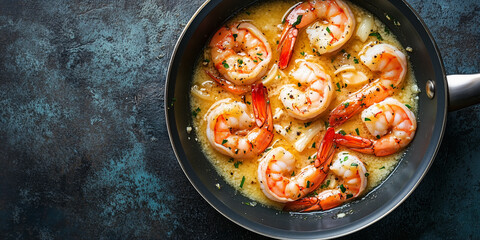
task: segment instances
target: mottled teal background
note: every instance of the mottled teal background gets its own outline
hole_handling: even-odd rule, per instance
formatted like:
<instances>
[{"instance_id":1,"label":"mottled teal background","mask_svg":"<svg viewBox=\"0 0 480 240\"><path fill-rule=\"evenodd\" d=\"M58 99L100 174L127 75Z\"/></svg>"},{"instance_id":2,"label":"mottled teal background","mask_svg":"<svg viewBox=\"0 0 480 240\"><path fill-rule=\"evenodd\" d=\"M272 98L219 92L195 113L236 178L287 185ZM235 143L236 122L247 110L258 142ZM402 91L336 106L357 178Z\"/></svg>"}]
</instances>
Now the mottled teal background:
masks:
<instances>
[{"instance_id":1,"label":"mottled teal background","mask_svg":"<svg viewBox=\"0 0 480 240\"><path fill-rule=\"evenodd\" d=\"M206 203L190 184L178 165L169 142L165 124L163 103L164 83L169 59L175 42L184 26L203 1L198 0L186 1L10 1L0 0L0 239L129 239L133 238L220 239L248 239L261 237L227 220ZM402 205L382 220L363 230L344 238L391 239L433 238L444 239L480 239L480 106L474 106L449 114L446 134L439 153L431 169L417 189ZM424 18L439 46L448 74L480 72L480 2L476 0L457 1L407 0Z\"/></svg>"}]
</instances>

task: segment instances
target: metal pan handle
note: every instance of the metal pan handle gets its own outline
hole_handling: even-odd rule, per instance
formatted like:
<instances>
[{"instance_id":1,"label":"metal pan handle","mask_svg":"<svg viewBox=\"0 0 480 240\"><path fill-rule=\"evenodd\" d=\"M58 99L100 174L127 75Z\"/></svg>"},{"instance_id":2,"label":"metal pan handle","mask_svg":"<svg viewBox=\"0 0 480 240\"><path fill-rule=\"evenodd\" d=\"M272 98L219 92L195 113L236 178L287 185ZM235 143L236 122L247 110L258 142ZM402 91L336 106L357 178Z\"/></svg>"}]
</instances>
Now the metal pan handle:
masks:
<instances>
[{"instance_id":1,"label":"metal pan handle","mask_svg":"<svg viewBox=\"0 0 480 240\"><path fill-rule=\"evenodd\" d=\"M470 106L475 104L480 103L480 73L475 74L461 75L447 75L447 80L449 96L448 110L453 111Z\"/></svg>"}]
</instances>

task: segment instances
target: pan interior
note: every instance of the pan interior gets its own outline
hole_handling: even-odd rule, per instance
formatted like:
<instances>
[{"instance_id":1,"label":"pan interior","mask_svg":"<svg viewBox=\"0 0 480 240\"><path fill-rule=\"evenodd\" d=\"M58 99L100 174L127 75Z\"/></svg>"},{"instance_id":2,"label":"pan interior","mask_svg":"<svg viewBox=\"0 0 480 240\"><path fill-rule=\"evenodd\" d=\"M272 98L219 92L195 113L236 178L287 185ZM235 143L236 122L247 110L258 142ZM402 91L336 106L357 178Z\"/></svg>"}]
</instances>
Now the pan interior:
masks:
<instances>
[{"instance_id":1,"label":"pan interior","mask_svg":"<svg viewBox=\"0 0 480 240\"><path fill-rule=\"evenodd\" d=\"M186 175L197 190L212 206L229 219L246 228L261 234L274 237L289 238L333 237L344 235L363 228L371 224L387 214L402 202L413 190L429 168L438 149L443 133L446 117L446 86L443 66L435 43L421 21L406 3L397 1L393 3L384 0L354 1L354 3L366 9L382 20L397 37L404 47L410 47L414 50L409 55L421 91L419 98L418 128L415 138L409 147L404 157L389 177L379 186L362 199L350 203L342 207L319 213L285 213L258 205L254 207L247 205L249 199L239 194L220 177L203 153L194 136L187 134L186 128L192 124L189 102L189 95L195 61L212 33L232 15L255 2L254 0L232 0L228 1L211 1L204 4L186 27L176 46L170 63L165 92L165 106L167 125L172 145L180 164ZM437 91L434 99L429 99L425 93L426 80L432 80L436 83ZM347 213L344 217L338 219L338 213ZM220 191L216 186L217 182L222 186Z\"/></svg>"}]
</instances>

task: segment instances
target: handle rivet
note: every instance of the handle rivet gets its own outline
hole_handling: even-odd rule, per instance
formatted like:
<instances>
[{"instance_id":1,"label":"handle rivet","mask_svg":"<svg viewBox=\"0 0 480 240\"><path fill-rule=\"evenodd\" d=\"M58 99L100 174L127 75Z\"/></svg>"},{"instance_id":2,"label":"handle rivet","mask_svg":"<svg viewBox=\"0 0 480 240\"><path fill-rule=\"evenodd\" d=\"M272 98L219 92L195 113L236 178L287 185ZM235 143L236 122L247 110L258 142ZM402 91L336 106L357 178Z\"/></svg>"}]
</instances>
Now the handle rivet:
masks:
<instances>
[{"instance_id":1,"label":"handle rivet","mask_svg":"<svg viewBox=\"0 0 480 240\"><path fill-rule=\"evenodd\" d=\"M426 84L426 92L427 96L431 99L433 99L435 94L435 84L432 80L428 80Z\"/></svg>"}]
</instances>

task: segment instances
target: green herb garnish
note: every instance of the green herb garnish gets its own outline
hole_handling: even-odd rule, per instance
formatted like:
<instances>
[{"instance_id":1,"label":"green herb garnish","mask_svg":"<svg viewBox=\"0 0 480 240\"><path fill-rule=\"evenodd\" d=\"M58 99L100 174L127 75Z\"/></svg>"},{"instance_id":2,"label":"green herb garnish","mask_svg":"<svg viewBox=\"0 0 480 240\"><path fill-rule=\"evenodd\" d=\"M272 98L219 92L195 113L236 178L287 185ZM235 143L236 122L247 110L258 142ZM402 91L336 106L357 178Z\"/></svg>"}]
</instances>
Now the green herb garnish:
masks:
<instances>
[{"instance_id":1,"label":"green herb garnish","mask_svg":"<svg viewBox=\"0 0 480 240\"><path fill-rule=\"evenodd\" d=\"M237 168L239 168L239 165L243 163L239 161L238 161L234 163L234 167Z\"/></svg>"},{"instance_id":2,"label":"green herb garnish","mask_svg":"<svg viewBox=\"0 0 480 240\"><path fill-rule=\"evenodd\" d=\"M383 41L383 39L381 35L377 32L372 32L374 33L370 33L369 36L373 36L377 38L379 41Z\"/></svg>"},{"instance_id":3,"label":"green herb garnish","mask_svg":"<svg viewBox=\"0 0 480 240\"><path fill-rule=\"evenodd\" d=\"M240 188L244 188L243 187L245 180L245 176L243 176L242 179L240 186Z\"/></svg>"},{"instance_id":4,"label":"green herb garnish","mask_svg":"<svg viewBox=\"0 0 480 240\"><path fill-rule=\"evenodd\" d=\"M359 136L359 129L357 127L355 130L357 135Z\"/></svg>"},{"instance_id":5,"label":"green herb garnish","mask_svg":"<svg viewBox=\"0 0 480 240\"><path fill-rule=\"evenodd\" d=\"M292 27L294 27L299 24L300 24L300 23L302 19L303 15L298 15L297 18L296 23L295 21L292 25Z\"/></svg>"},{"instance_id":6,"label":"green herb garnish","mask_svg":"<svg viewBox=\"0 0 480 240\"><path fill-rule=\"evenodd\" d=\"M225 59L222 63L222 64L224 67L225 68L229 68L229 66L226 62L226 61Z\"/></svg>"},{"instance_id":7,"label":"green herb garnish","mask_svg":"<svg viewBox=\"0 0 480 240\"><path fill-rule=\"evenodd\" d=\"M197 117L198 113L202 110L198 107L193 111L192 112L193 117Z\"/></svg>"}]
</instances>

